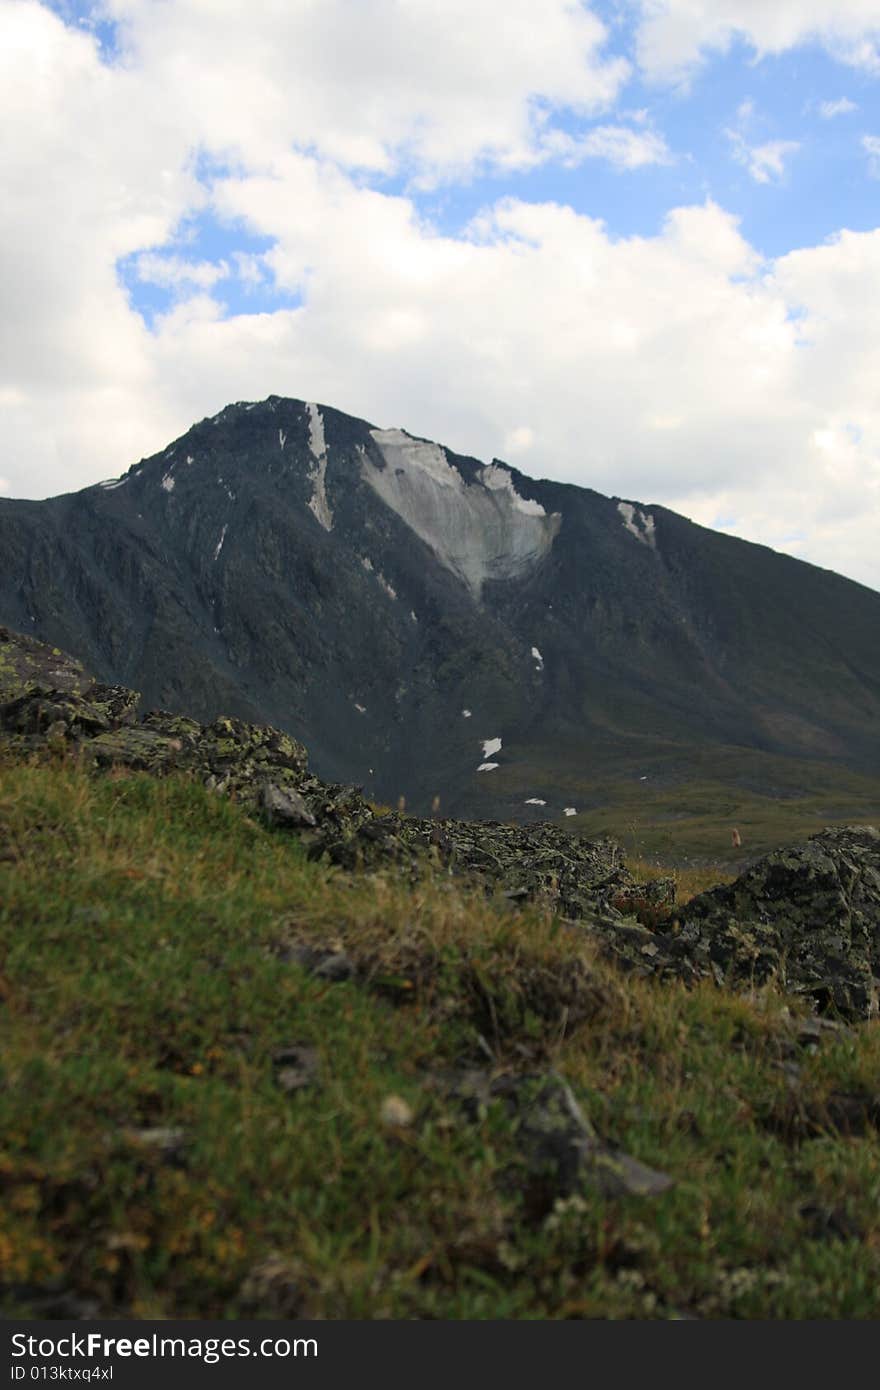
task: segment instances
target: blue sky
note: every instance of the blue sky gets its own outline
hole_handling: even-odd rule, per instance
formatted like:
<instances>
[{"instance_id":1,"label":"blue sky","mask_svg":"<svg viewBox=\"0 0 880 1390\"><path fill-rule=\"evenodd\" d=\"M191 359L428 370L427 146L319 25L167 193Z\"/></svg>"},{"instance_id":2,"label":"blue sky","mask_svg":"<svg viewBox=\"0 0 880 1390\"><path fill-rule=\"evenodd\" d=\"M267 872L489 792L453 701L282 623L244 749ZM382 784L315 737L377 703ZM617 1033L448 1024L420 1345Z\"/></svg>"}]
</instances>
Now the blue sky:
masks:
<instances>
[{"instance_id":1,"label":"blue sky","mask_svg":"<svg viewBox=\"0 0 880 1390\"><path fill-rule=\"evenodd\" d=\"M834 235L843 227L863 232L877 226L880 186L866 181L872 165L880 175L880 151L872 159L861 141L880 134L880 94L877 74L837 61L816 37L780 54L760 57L745 36L733 37L728 51L690 73L686 83L657 82L639 71L636 59L639 8L610 2L589 7L609 26L605 52L625 57L633 66L613 108L613 120L631 129L653 131L668 147L668 161L625 170L604 159L589 159L573 170L551 161L527 172L479 167L432 190L419 188L417 161L384 177L354 170L365 183L387 193L407 195L429 225L450 236L462 236L474 216L501 197L513 196L532 202L559 202L604 223L614 237L654 236L671 207L711 199L737 215L744 236L764 256L775 257ZM183 218L163 254L228 266L231 272L217 283L216 295L228 314L250 313L297 302L268 277L248 283L235 274L235 253L260 254L271 248L271 237L250 235L243 218L224 223L209 211ZM81 0L53 0L52 8L69 24L95 34L105 63L124 61L125 35L103 5ZM139 276L137 253L120 260L120 272L133 304L149 324L174 301L175 292ZM576 138L609 124L609 112L579 115L567 107L547 107L554 127ZM749 169L747 151L780 142L788 144L779 169L769 168L762 179ZM198 159L200 178L208 189L227 166L202 154Z\"/></svg>"},{"instance_id":2,"label":"blue sky","mask_svg":"<svg viewBox=\"0 0 880 1390\"><path fill-rule=\"evenodd\" d=\"M42 496L114 474L227 402L277 392L326 402L476 454L636 500L664 502L699 520L778 547L880 587L875 538L880 511L880 99L880 19L875 0L594 0L336 0L205 4L203 0L0 0L0 120L17 135L4 156L7 356L0 403L9 448L0 483L6 495Z\"/></svg>"},{"instance_id":3,"label":"blue sky","mask_svg":"<svg viewBox=\"0 0 880 1390\"><path fill-rule=\"evenodd\" d=\"M603 218L612 234L623 236L655 234L670 207L711 198L738 214L745 237L765 255L776 256L803 245L812 245L844 227L865 231L877 225L880 188L866 185L867 156L859 137L880 129L880 94L876 80L840 66L817 45L757 62L747 45L739 41L729 54L695 75L688 91L656 87L634 76L623 91L625 110L646 113L649 127L662 134L670 151L670 163L623 171L599 160L571 171L548 165L515 179L499 174L417 200L443 230L458 231L481 206L508 191L532 201L559 200L590 216ZM759 183L736 158L730 131L742 130L745 141L756 146L779 140L798 142L800 148L785 160L785 174ZM581 122L561 112L557 124L574 134L604 122ZM854 109L823 118L822 104L850 100ZM754 107L748 117L741 114L745 102Z\"/></svg>"}]
</instances>

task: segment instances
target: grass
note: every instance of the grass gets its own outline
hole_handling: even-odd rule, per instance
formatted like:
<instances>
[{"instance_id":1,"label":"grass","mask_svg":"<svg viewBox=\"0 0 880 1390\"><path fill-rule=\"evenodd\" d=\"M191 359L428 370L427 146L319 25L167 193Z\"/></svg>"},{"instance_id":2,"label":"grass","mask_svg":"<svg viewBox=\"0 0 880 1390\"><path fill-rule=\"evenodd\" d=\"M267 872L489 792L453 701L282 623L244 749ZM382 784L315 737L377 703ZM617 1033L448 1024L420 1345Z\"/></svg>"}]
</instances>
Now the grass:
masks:
<instances>
[{"instance_id":1,"label":"grass","mask_svg":"<svg viewBox=\"0 0 880 1390\"><path fill-rule=\"evenodd\" d=\"M586 949L580 936L537 910L517 912L439 879L412 889L388 876L352 878L303 858L294 840L269 831L192 782L131 776L96 779L63 764L0 765L0 1285L8 1315L32 1312L53 1289L133 1317L308 1316L330 1318L877 1317L880 1280L880 1152L869 1105L880 1069L880 1027L871 1023L811 1050L796 1043L794 1006L769 990L749 998L706 986L690 991L621 975ZM676 1180L660 1198L605 1199L588 1189L537 1216L522 1203L517 1141L506 1113L492 1105L471 1121L449 1094L443 1078L471 1066L564 1073L601 1135ZM298 965L292 949L304 943L347 954L356 974L336 984ZM290 1047L315 1049L315 1082L288 1093L272 1057ZM383 1104L400 1097L412 1123L384 1123ZM860 1121L841 1126L841 1094Z\"/></svg>"},{"instance_id":2,"label":"grass","mask_svg":"<svg viewBox=\"0 0 880 1390\"><path fill-rule=\"evenodd\" d=\"M718 865L702 865L687 867L674 864L666 865L661 860L627 857L626 861L627 867L638 882L649 882L660 877L670 877L675 885L675 905L683 905L696 896L724 883L731 882L736 876L729 868Z\"/></svg>"},{"instance_id":3,"label":"grass","mask_svg":"<svg viewBox=\"0 0 880 1390\"><path fill-rule=\"evenodd\" d=\"M648 752L641 763L632 754L617 757L607 775L596 769L588 749L575 749L566 763L559 763L558 749L539 748L530 765L501 766L494 775L493 790L508 793L512 807L519 809L528 795L544 796L543 786L558 788L557 802L577 807L580 814L564 821L564 826L590 838L607 834L621 842L629 858L644 858L678 869L719 867L735 876L746 864L782 845L797 843L831 824L880 823L880 787L875 777L864 776L840 765L779 757L750 748L675 749L666 753ZM740 831L741 846L733 845L733 829Z\"/></svg>"}]
</instances>

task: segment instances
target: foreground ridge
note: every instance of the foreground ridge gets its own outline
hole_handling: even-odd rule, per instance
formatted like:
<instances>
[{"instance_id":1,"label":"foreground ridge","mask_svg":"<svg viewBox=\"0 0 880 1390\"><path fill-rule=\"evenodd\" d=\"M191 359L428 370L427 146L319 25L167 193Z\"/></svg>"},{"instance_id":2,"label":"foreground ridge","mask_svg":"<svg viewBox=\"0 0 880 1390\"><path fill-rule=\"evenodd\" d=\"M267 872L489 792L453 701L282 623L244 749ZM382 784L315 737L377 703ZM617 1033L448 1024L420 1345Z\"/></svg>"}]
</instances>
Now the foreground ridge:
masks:
<instances>
[{"instance_id":1,"label":"foreground ridge","mask_svg":"<svg viewBox=\"0 0 880 1390\"><path fill-rule=\"evenodd\" d=\"M0 736L23 752L70 749L95 769L126 768L161 776L183 771L299 838L310 856L352 871L391 866L414 877L439 869L475 882L515 903L537 901L594 938L612 956L641 974L754 986L771 980L851 1019L876 1017L880 968L880 834L872 826L828 828L800 846L765 856L732 883L700 895L676 913L671 879L638 884L624 865L620 846L608 839L590 842L548 824L522 826L412 817L376 810L358 789L325 782L309 772L307 750L287 733L231 718L219 718L208 725L163 711L150 711L137 722L138 693L93 681L78 661L31 638L0 628Z\"/></svg>"}]
</instances>

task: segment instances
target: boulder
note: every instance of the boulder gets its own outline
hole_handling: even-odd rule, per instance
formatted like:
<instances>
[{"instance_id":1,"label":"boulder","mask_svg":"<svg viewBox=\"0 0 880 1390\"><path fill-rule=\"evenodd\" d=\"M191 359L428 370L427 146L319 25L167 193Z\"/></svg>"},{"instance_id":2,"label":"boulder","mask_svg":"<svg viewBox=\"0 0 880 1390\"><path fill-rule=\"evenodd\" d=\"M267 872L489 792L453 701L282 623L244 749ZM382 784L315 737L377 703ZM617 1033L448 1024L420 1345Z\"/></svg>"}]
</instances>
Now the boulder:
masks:
<instances>
[{"instance_id":1,"label":"boulder","mask_svg":"<svg viewBox=\"0 0 880 1390\"><path fill-rule=\"evenodd\" d=\"M13 700L35 686L64 693L81 694L95 683L93 677L87 674L80 662L57 648L0 625L0 705Z\"/></svg>"},{"instance_id":2,"label":"boulder","mask_svg":"<svg viewBox=\"0 0 880 1390\"><path fill-rule=\"evenodd\" d=\"M820 1012L834 1011L846 1018L872 1018L878 1013L878 977L880 973L880 832L872 826L844 826L824 829L802 845L773 852L753 864L734 883L718 887L691 900L681 916L677 947L691 958L713 964L726 981L763 980L775 975L786 990L811 997Z\"/></svg>"}]
</instances>

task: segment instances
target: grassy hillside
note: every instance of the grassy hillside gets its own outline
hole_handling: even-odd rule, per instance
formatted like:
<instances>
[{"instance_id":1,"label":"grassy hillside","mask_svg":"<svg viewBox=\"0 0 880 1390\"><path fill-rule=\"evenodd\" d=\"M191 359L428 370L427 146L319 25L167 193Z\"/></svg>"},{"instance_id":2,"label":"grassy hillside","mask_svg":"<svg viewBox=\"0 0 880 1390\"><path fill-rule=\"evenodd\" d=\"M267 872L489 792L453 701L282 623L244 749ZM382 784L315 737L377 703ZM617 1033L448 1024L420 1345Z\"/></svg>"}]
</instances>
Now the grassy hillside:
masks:
<instances>
[{"instance_id":1,"label":"grassy hillside","mask_svg":"<svg viewBox=\"0 0 880 1390\"><path fill-rule=\"evenodd\" d=\"M68 760L18 763L0 759L0 1288L5 1315L264 1316L379 1318L877 1317L880 1280L880 1024L820 1030L772 990L741 996L706 985L691 991L620 974L546 913L473 896L443 877L411 887L389 874L352 877L304 858L294 838L262 828L236 807L184 778L89 777ZM522 1127L501 1100L469 1103L464 1094L474 1068L486 1077L563 1075L601 1138L674 1180L659 1196L604 1197L593 1182L562 1198L524 1157Z\"/></svg>"}]
</instances>

